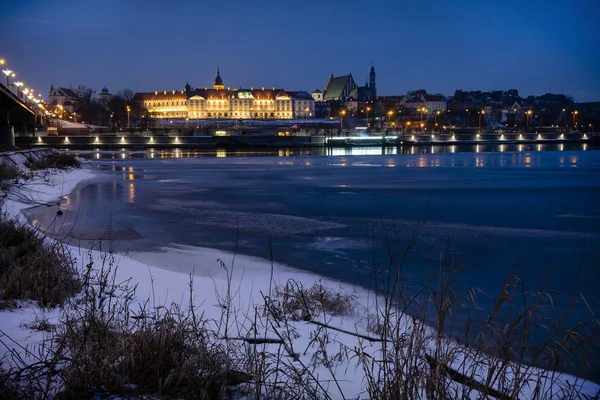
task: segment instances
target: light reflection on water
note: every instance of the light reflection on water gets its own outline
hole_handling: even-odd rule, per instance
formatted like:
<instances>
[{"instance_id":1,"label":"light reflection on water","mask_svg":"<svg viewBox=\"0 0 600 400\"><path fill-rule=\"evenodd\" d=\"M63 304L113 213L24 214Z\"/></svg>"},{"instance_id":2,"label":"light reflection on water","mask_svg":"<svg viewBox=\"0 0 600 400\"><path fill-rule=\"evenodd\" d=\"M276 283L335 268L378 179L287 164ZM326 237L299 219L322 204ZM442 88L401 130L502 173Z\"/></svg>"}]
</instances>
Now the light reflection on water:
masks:
<instances>
[{"instance_id":1,"label":"light reflection on water","mask_svg":"<svg viewBox=\"0 0 600 400\"><path fill-rule=\"evenodd\" d=\"M118 151L103 150L97 149L93 151L77 150L73 151L76 155L98 159L159 158L163 159L178 158L198 158L255 157L272 156L283 157L306 156L357 156L380 155L450 154L469 153L496 153L529 152L588 150L598 150L599 146L586 143L539 143L535 144L513 143L496 143L492 144L481 143L469 145L429 145L425 146L411 145L389 146L339 147L292 148L262 149L258 150L252 149L227 149L223 148L211 149L187 149L183 150L179 148L169 149L151 148L139 150L130 150L123 148Z\"/></svg>"}]
</instances>

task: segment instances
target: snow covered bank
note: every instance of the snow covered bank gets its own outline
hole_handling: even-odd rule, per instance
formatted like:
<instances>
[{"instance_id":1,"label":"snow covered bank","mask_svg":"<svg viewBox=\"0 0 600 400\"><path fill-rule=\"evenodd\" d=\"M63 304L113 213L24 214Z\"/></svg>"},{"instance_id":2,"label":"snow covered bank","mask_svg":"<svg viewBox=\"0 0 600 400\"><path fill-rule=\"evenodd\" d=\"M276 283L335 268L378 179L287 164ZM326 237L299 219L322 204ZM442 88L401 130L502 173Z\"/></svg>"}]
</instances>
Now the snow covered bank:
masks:
<instances>
[{"instance_id":1,"label":"snow covered bank","mask_svg":"<svg viewBox=\"0 0 600 400\"><path fill-rule=\"evenodd\" d=\"M0 153L0 164L2 164L16 168L18 171L22 172L27 171L27 167L25 165L28 160L33 160L38 161L42 159L51 155L59 154L59 150L49 148L47 149L25 150L6 152Z\"/></svg>"},{"instance_id":2,"label":"snow covered bank","mask_svg":"<svg viewBox=\"0 0 600 400\"><path fill-rule=\"evenodd\" d=\"M190 293L190 279L193 284L193 302L219 340L254 337L273 338L281 341L264 344L257 349L242 341L235 345L250 353L256 351L276 353L283 343L298 358L280 361L304 373L307 380L316 379L313 383L332 398L347 398L368 397L368 382L375 383L386 373L388 360L416 369L424 377L430 367L417 353L437 354L434 331L403 315L393 316L399 329L397 339L404 343L381 343L376 335L368 329L369 316L377 316L382 309L381 299L364 290L322 279L323 286L336 289L340 287L357 298L350 315L331 316L325 313L311 316L306 322L290 319L276 320L266 309L276 286L283 286L291 280L308 288L319 281L319 277L262 259L205 248L176 246L168 246L158 253L133 253L128 256L115 255L116 282L128 281L137 287L134 305L139 306L149 300L153 307L174 303L186 306ZM70 193L78 184L94 176L93 171L83 169L40 176L22 184L2 205L8 215L24 221L21 210L38 204L56 203L62 195ZM27 358L21 345L33 351L44 335L26 326L41 315L57 323L63 310L41 310L32 303L24 303L20 309L0 311L4 343ZM518 398L532 398L539 385L541 391L556 386L552 394L541 398L563 398L566 394L561 389L575 387L579 393L595 396L600 389L596 384L563 374L546 374L538 370L519 371L519 365L510 364L510 371L504 375L532 381L511 395ZM493 362L480 354L473 354L444 339L445 353L454 357L441 360L470 376L476 376L480 382L485 382ZM70 250L82 270L92 262L98 264L107 253L70 246ZM454 387L455 392L477 397L479 392L446 378L446 384ZM416 327L423 331L418 341L410 342ZM493 379L489 386L500 389L499 383ZM406 363L399 358L402 354L413 361ZM417 351L410 351L411 343L417 346ZM421 398L428 397L422 388Z\"/></svg>"}]
</instances>

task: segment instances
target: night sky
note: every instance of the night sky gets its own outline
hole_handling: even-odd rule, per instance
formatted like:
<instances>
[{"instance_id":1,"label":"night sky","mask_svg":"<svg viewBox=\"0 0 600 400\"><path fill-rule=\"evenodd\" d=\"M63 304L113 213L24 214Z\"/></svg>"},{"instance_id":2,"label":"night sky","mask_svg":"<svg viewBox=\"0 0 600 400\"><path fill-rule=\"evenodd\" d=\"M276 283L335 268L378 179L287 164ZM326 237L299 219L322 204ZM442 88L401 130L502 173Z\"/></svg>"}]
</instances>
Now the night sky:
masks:
<instances>
[{"instance_id":1,"label":"night sky","mask_svg":"<svg viewBox=\"0 0 600 400\"><path fill-rule=\"evenodd\" d=\"M127 87L139 91L182 89L187 81L194 87L212 86L218 64L226 87L281 87L291 90L322 90L331 72L337 75L352 73L358 85L364 84L372 63L376 67L378 95L404 94L409 90L424 88L433 93L453 94L456 89L471 90L518 89L521 95L565 92L581 102L600 100L600 0L425 0L417 1L395 0L315 0L293 1L271 0L237 1L217 0L165 1L141 0L7 1L0 8L0 56L25 84L46 95L51 83L64 87L86 85L99 91L105 85L113 93Z\"/></svg>"}]
</instances>

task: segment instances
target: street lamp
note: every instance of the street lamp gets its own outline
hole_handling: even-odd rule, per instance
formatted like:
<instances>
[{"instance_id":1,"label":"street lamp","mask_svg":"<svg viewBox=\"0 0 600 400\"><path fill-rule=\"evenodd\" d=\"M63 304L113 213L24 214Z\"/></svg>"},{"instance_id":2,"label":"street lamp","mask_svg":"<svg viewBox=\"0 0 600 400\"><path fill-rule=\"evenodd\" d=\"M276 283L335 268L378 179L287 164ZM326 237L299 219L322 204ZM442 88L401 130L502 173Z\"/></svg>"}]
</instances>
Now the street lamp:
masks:
<instances>
[{"instance_id":1,"label":"street lamp","mask_svg":"<svg viewBox=\"0 0 600 400\"><path fill-rule=\"evenodd\" d=\"M129 105L128 104L126 108L127 112L128 122L128 126L129 130L131 128L130 119L130 112L131 110Z\"/></svg>"},{"instance_id":2,"label":"street lamp","mask_svg":"<svg viewBox=\"0 0 600 400\"><path fill-rule=\"evenodd\" d=\"M307 133L307 122L308 114L310 110L308 107L304 109L305 115L304 113L305 119L305 130Z\"/></svg>"},{"instance_id":3,"label":"street lamp","mask_svg":"<svg viewBox=\"0 0 600 400\"><path fill-rule=\"evenodd\" d=\"M564 124L565 128L564 132L566 133L567 127L567 119L566 110L564 107L562 110L561 117L565 118L564 119ZM559 117L559 121L560 123L560 119Z\"/></svg>"},{"instance_id":4,"label":"street lamp","mask_svg":"<svg viewBox=\"0 0 600 400\"><path fill-rule=\"evenodd\" d=\"M346 110L341 110L340 115L340 130L343 130L343 117L345 116L346 112Z\"/></svg>"},{"instance_id":5,"label":"street lamp","mask_svg":"<svg viewBox=\"0 0 600 400\"><path fill-rule=\"evenodd\" d=\"M17 96L21 97L20 96L20 87L24 85L23 82L17 81L19 82L14 82L14 83L17 88Z\"/></svg>"},{"instance_id":6,"label":"street lamp","mask_svg":"<svg viewBox=\"0 0 600 400\"><path fill-rule=\"evenodd\" d=\"M13 79L16 75L13 72L13 71L9 69L6 69L1 71L6 75L6 85L8 88L9 84L9 77L13 77Z\"/></svg>"},{"instance_id":7,"label":"street lamp","mask_svg":"<svg viewBox=\"0 0 600 400\"><path fill-rule=\"evenodd\" d=\"M485 113L485 112L486 111L482 110L478 113L479 115L479 132L481 129L481 119L482 115L486 114Z\"/></svg>"},{"instance_id":8,"label":"street lamp","mask_svg":"<svg viewBox=\"0 0 600 400\"><path fill-rule=\"evenodd\" d=\"M526 113L527 117L526 119L527 125L527 130L529 130L529 127L530 117L532 113L531 109L530 111L529 109Z\"/></svg>"},{"instance_id":9,"label":"street lamp","mask_svg":"<svg viewBox=\"0 0 600 400\"><path fill-rule=\"evenodd\" d=\"M437 124L437 120L438 116L442 113L439 111L440 110L436 111L435 116L435 127L437 131L438 122Z\"/></svg>"},{"instance_id":10,"label":"street lamp","mask_svg":"<svg viewBox=\"0 0 600 400\"><path fill-rule=\"evenodd\" d=\"M368 106L367 105L366 111L367 127L369 127L369 111L372 109Z\"/></svg>"},{"instance_id":11,"label":"street lamp","mask_svg":"<svg viewBox=\"0 0 600 400\"><path fill-rule=\"evenodd\" d=\"M387 112L388 118L388 124L389 124L388 128L391 128L392 126L391 121L392 115L395 113L391 110ZM385 131L385 135L387 135L387 130L388 132L387 128Z\"/></svg>"},{"instance_id":12,"label":"street lamp","mask_svg":"<svg viewBox=\"0 0 600 400\"><path fill-rule=\"evenodd\" d=\"M573 110L573 125L574 129L577 129L577 125L576 120L578 112L576 109L574 112Z\"/></svg>"}]
</instances>

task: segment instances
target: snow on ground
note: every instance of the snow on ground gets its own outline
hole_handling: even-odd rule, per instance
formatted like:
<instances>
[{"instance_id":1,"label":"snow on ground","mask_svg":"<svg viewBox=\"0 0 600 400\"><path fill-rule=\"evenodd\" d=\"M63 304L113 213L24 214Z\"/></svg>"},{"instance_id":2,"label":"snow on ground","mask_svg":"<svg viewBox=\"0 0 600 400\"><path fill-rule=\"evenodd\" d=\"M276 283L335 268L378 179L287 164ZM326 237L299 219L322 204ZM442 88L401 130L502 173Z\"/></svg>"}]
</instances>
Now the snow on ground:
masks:
<instances>
[{"instance_id":1,"label":"snow on ground","mask_svg":"<svg viewBox=\"0 0 600 400\"><path fill-rule=\"evenodd\" d=\"M62 120L56 120L55 118L54 122L60 126L60 128L65 129L98 129L107 128L109 127L87 124L72 121Z\"/></svg>"},{"instance_id":2,"label":"snow on ground","mask_svg":"<svg viewBox=\"0 0 600 400\"><path fill-rule=\"evenodd\" d=\"M212 249L181 246L167 246L159 253L134 253L116 256L117 276L119 281L131 278L131 284L137 284L137 300L140 304L149 299L156 305L168 305L172 302L184 305L188 303L190 274L193 274L195 300L208 320L219 321L223 315L223 302L230 287L232 295L229 308L235 318L230 324L229 336L246 336L250 332L255 308L264 304L263 295L267 295L272 284L283 284L290 279L303 283L307 288L321 279L325 286L333 288L343 287L346 291L355 293L358 299L358 306L354 317L350 318L320 316L319 320L342 329L364 335L369 335L366 329L366 314L374 308L374 295L363 289L348 286L278 264L273 265L267 260ZM22 186L16 195L9 196L3 204L3 210L8 216L26 220L21 211L36 204L57 202L60 197L73 191L78 184L94 177L93 170L84 168L62 172L40 175ZM41 316L55 322L59 317L61 310L41 310L32 302L22 302L20 309L0 311L0 339L4 345L0 351L0 357L13 349L26 358L24 347L34 352L45 334L31 329L27 326ZM348 398L365 397L365 373L355 359L339 361L328 367L315 365L313 371L333 398ZM291 322L296 334L292 340L294 348L300 355L300 360L309 366L319 352L318 345L312 340L323 328L307 322ZM376 357L382 346L339 331L328 330L328 342L325 347L330 354L339 353L341 344L350 349L362 348ZM69 246L70 250L82 269L92 259L97 263L104 255L99 251ZM594 397L600 390L600 386L568 375L561 375L559 381L563 385L567 381L581 385L581 392ZM519 397L526 398L530 397L535 387L526 387ZM261 334L268 337L276 333L274 328L265 326ZM339 387L330 380L333 374L338 381ZM465 370L473 368L467 360ZM407 317L405 327L412 326ZM480 367L482 377L486 371L484 367ZM460 365L460 358L453 363Z\"/></svg>"}]
</instances>

